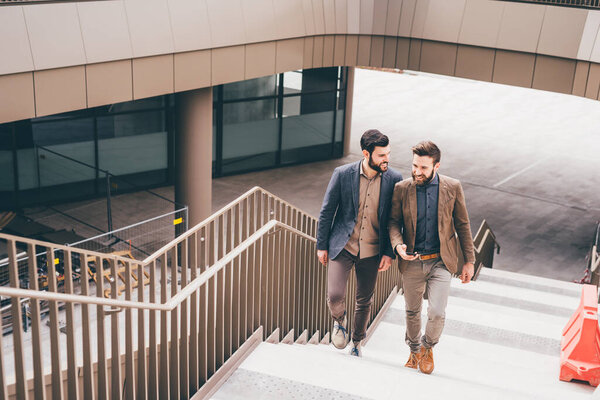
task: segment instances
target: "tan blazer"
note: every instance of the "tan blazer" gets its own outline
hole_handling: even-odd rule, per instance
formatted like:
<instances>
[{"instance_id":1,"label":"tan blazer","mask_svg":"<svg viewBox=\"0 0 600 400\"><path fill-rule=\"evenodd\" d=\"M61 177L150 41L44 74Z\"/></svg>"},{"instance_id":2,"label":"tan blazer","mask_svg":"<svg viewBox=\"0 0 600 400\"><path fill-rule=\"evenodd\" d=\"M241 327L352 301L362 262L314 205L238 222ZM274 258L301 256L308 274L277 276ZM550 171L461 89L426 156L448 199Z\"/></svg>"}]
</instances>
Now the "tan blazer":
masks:
<instances>
[{"instance_id":1,"label":"tan blazer","mask_svg":"<svg viewBox=\"0 0 600 400\"><path fill-rule=\"evenodd\" d=\"M455 275L457 271L458 256L457 251L457 235L466 262L475 262L474 248L469 219L466 207L463 189L458 180L439 174L438 220L438 227L441 257L448 270ZM390 217L388 224L389 234L392 246L395 251L397 244L406 244L408 252L413 252L415 243L417 215L417 206L416 185L411 177L397 183L394 188ZM408 264L407 260L399 259L399 269L403 272Z\"/></svg>"}]
</instances>

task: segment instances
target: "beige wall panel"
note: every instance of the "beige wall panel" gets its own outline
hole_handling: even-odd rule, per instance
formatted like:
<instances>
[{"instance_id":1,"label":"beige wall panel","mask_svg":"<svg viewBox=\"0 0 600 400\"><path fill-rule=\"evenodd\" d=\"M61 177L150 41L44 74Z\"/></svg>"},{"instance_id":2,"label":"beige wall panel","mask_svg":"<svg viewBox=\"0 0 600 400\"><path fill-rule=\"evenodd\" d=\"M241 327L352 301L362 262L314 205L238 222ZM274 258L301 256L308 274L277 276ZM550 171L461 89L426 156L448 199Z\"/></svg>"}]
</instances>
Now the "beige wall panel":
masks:
<instances>
[{"instance_id":1,"label":"beige wall panel","mask_svg":"<svg viewBox=\"0 0 600 400\"><path fill-rule=\"evenodd\" d=\"M312 0L313 14L315 26L315 35L321 35L325 34L324 8L323 0Z\"/></svg>"},{"instance_id":2,"label":"beige wall panel","mask_svg":"<svg viewBox=\"0 0 600 400\"><path fill-rule=\"evenodd\" d=\"M312 0L303 0L302 2L306 33L308 35L315 35L315 21L313 11Z\"/></svg>"},{"instance_id":3,"label":"beige wall panel","mask_svg":"<svg viewBox=\"0 0 600 400\"><path fill-rule=\"evenodd\" d=\"M191 90L211 86L211 49L197 51L178 53L174 54L174 84L176 92Z\"/></svg>"},{"instance_id":4,"label":"beige wall panel","mask_svg":"<svg viewBox=\"0 0 600 400\"><path fill-rule=\"evenodd\" d=\"M587 17L577 55L577 58L581 60L589 60L591 56L593 48L598 36L600 25L600 11L589 11Z\"/></svg>"},{"instance_id":5,"label":"beige wall panel","mask_svg":"<svg viewBox=\"0 0 600 400\"><path fill-rule=\"evenodd\" d=\"M411 39L410 41L409 52L408 65L407 69L411 70L420 71L420 65L422 45L423 40L417 39Z\"/></svg>"},{"instance_id":6,"label":"beige wall panel","mask_svg":"<svg viewBox=\"0 0 600 400\"><path fill-rule=\"evenodd\" d=\"M277 29L273 4L273 0L242 0L246 42L250 43L277 40Z\"/></svg>"},{"instance_id":7,"label":"beige wall panel","mask_svg":"<svg viewBox=\"0 0 600 400\"><path fill-rule=\"evenodd\" d=\"M414 11L410 36L414 38L423 38L423 35L428 13L430 0L417 0Z\"/></svg>"},{"instance_id":8,"label":"beige wall panel","mask_svg":"<svg viewBox=\"0 0 600 400\"><path fill-rule=\"evenodd\" d=\"M324 13L325 29L325 34L332 34L336 33L336 19L335 4L335 0L323 0Z\"/></svg>"},{"instance_id":9,"label":"beige wall panel","mask_svg":"<svg viewBox=\"0 0 600 400\"><path fill-rule=\"evenodd\" d=\"M589 60L593 62L600 63L600 30L599 30L593 47L592 50Z\"/></svg>"},{"instance_id":10,"label":"beige wall panel","mask_svg":"<svg viewBox=\"0 0 600 400\"><path fill-rule=\"evenodd\" d=\"M295 39L292 39L277 41L276 54L276 73L280 73L299 69L303 66L304 44L304 38L299 38Z\"/></svg>"},{"instance_id":11,"label":"beige wall panel","mask_svg":"<svg viewBox=\"0 0 600 400\"><path fill-rule=\"evenodd\" d=\"M244 28L244 21L242 11L241 0L206 0L208 8L208 13L211 35L211 41L212 47L220 47L238 45L246 42Z\"/></svg>"},{"instance_id":12,"label":"beige wall panel","mask_svg":"<svg viewBox=\"0 0 600 400\"><path fill-rule=\"evenodd\" d=\"M306 35L306 30L303 9L302 0L293 0L279 1L275 0L273 3L275 12L275 19L277 26L277 39L300 37Z\"/></svg>"},{"instance_id":13,"label":"beige wall panel","mask_svg":"<svg viewBox=\"0 0 600 400\"><path fill-rule=\"evenodd\" d=\"M347 1L345 0L335 0L335 22L336 28L335 30L337 34L346 34L348 31L347 24L348 20Z\"/></svg>"},{"instance_id":14,"label":"beige wall panel","mask_svg":"<svg viewBox=\"0 0 600 400\"><path fill-rule=\"evenodd\" d=\"M582 9L553 6L548 6L545 14L540 36L537 51L540 54L550 55L559 57L574 58L577 56L587 17L588 11Z\"/></svg>"},{"instance_id":15,"label":"beige wall panel","mask_svg":"<svg viewBox=\"0 0 600 400\"><path fill-rule=\"evenodd\" d=\"M85 64L86 60L76 4L60 4L42 4L23 7L27 26L34 66L36 70L62 67L67 66Z\"/></svg>"},{"instance_id":16,"label":"beige wall panel","mask_svg":"<svg viewBox=\"0 0 600 400\"><path fill-rule=\"evenodd\" d=\"M259 43L246 45L245 56L245 79L250 79L275 74L276 46L277 46L276 42L267 42L263 43Z\"/></svg>"},{"instance_id":17,"label":"beige wall panel","mask_svg":"<svg viewBox=\"0 0 600 400\"><path fill-rule=\"evenodd\" d=\"M133 91L135 100L174 92L174 59L173 54L165 55L135 59L133 59Z\"/></svg>"},{"instance_id":18,"label":"beige wall panel","mask_svg":"<svg viewBox=\"0 0 600 400\"><path fill-rule=\"evenodd\" d=\"M335 35L333 66L341 66L345 65L345 61L346 39L346 35Z\"/></svg>"},{"instance_id":19,"label":"beige wall panel","mask_svg":"<svg viewBox=\"0 0 600 400\"><path fill-rule=\"evenodd\" d=\"M373 23L373 35L384 35L385 33L388 5L388 0L374 0Z\"/></svg>"},{"instance_id":20,"label":"beige wall panel","mask_svg":"<svg viewBox=\"0 0 600 400\"><path fill-rule=\"evenodd\" d=\"M396 68L403 69L408 69L408 64L410 48L410 44L411 40L407 38L398 38L396 54Z\"/></svg>"},{"instance_id":21,"label":"beige wall panel","mask_svg":"<svg viewBox=\"0 0 600 400\"><path fill-rule=\"evenodd\" d=\"M579 96L585 96L585 91L587 83L588 75L590 67L590 63L585 61L578 61L576 67L574 80L572 94Z\"/></svg>"},{"instance_id":22,"label":"beige wall panel","mask_svg":"<svg viewBox=\"0 0 600 400\"><path fill-rule=\"evenodd\" d=\"M324 40L323 49L323 62L322 67L329 67L333 66L334 55L334 51L335 39L333 35L325 36Z\"/></svg>"},{"instance_id":23,"label":"beige wall panel","mask_svg":"<svg viewBox=\"0 0 600 400\"><path fill-rule=\"evenodd\" d=\"M373 31L373 25L374 9L375 5L374 0L361 0L360 19L360 34L371 35Z\"/></svg>"},{"instance_id":24,"label":"beige wall panel","mask_svg":"<svg viewBox=\"0 0 600 400\"><path fill-rule=\"evenodd\" d=\"M395 68L396 66L397 37L385 37L384 42L383 68Z\"/></svg>"},{"instance_id":25,"label":"beige wall panel","mask_svg":"<svg viewBox=\"0 0 600 400\"><path fill-rule=\"evenodd\" d=\"M171 24L173 32L174 44L175 52L183 52L203 49L207 49L211 47L211 40L206 2L202 0L168 0Z\"/></svg>"},{"instance_id":26,"label":"beige wall panel","mask_svg":"<svg viewBox=\"0 0 600 400\"><path fill-rule=\"evenodd\" d=\"M456 66L455 76L482 81L491 81L493 72L495 53L494 49L460 45L458 47Z\"/></svg>"},{"instance_id":27,"label":"beige wall panel","mask_svg":"<svg viewBox=\"0 0 600 400\"><path fill-rule=\"evenodd\" d=\"M93 107L133 100L132 63L130 59L110 62L85 65L86 70L87 92L87 107Z\"/></svg>"},{"instance_id":28,"label":"beige wall panel","mask_svg":"<svg viewBox=\"0 0 600 400\"><path fill-rule=\"evenodd\" d=\"M546 90L556 92L570 94L572 91L576 64L576 60L571 60L560 58L537 55L534 72L532 87L536 89Z\"/></svg>"},{"instance_id":29,"label":"beige wall panel","mask_svg":"<svg viewBox=\"0 0 600 400\"><path fill-rule=\"evenodd\" d=\"M525 87L531 87L533 78L533 72L535 61L535 55L501 50L497 50L496 54L492 82Z\"/></svg>"},{"instance_id":30,"label":"beige wall panel","mask_svg":"<svg viewBox=\"0 0 600 400\"><path fill-rule=\"evenodd\" d=\"M398 29L400 21L401 12L402 6L402 0L389 0L386 19L385 30L385 36L398 36Z\"/></svg>"},{"instance_id":31,"label":"beige wall panel","mask_svg":"<svg viewBox=\"0 0 600 400\"><path fill-rule=\"evenodd\" d=\"M592 99L597 99L600 92L599 90L600 86L600 65L595 63L591 63L585 92L585 97Z\"/></svg>"},{"instance_id":32,"label":"beige wall panel","mask_svg":"<svg viewBox=\"0 0 600 400\"><path fill-rule=\"evenodd\" d=\"M347 0L347 32L350 34L356 34L360 33L360 24L361 0Z\"/></svg>"},{"instance_id":33,"label":"beige wall panel","mask_svg":"<svg viewBox=\"0 0 600 400\"><path fill-rule=\"evenodd\" d=\"M314 38L312 37L308 37L304 39L304 50L303 65L303 69L308 69L313 68L313 60L314 42Z\"/></svg>"},{"instance_id":34,"label":"beige wall panel","mask_svg":"<svg viewBox=\"0 0 600 400\"><path fill-rule=\"evenodd\" d=\"M174 51L174 44L168 6L166 0L128 0L124 2L128 21L133 53L134 57L143 57L160 54L171 53Z\"/></svg>"},{"instance_id":35,"label":"beige wall panel","mask_svg":"<svg viewBox=\"0 0 600 400\"><path fill-rule=\"evenodd\" d=\"M214 49L212 50L211 61L211 66L212 86L216 85L244 80L245 54L245 46L235 46L226 48Z\"/></svg>"},{"instance_id":36,"label":"beige wall panel","mask_svg":"<svg viewBox=\"0 0 600 400\"><path fill-rule=\"evenodd\" d=\"M499 1L479 0L467 0L461 28L458 41L463 44L467 44L476 46L495 47L502 18L504 7L504 3Z\"/></svg>"},{"instance_id":37,"label":"beige wall panel","mask_svg":"<svg viewBox=\"0 0 600 400\"><path fill-rule=\"evenodd\" d=\"M373 36L371 40L371 45L370 60L368 65L374 67L383 67L384 41L384 36Z\"/></svg>"},{"instance_id":38,"label":"beige wall panel","mask_svg":"<svg viewBox=\"0 0 600 400\"><path fill-rule=\"evenodd\" d=\"M403 37L410 37L411 35L413 24L413 19L415 16L416 4L416 0L403 0L402 5L399 25L398 30L398 36ZM422 2L426 2L426 0L421 0Z\"/></svg>"},{"instance_id":39,"label":"beige wall panel","mask_svg":"<svg viewBox=\"0 0 600 400\"><path fill-rule=\"evenodd\" d=\"M34 72L34 79L36 111L36 116L42 116L86 108L86 93L85 70L84 66L71 67Z\"/></svg>"},{"instance_id":40,"label":"beige wall panel","mask_svg":"<svg viewBox=\"0 0 600 400\"><path fill-rule=\"evenodd\" d=\"M504 5L504 11L497 41L497 47L503 49L528 52L532 53L536 52L538 41L546 6L534 4L523 4L506 2Z\"/></svg>"},{"instance_id":41,"label":"beige wall panel","mask_svg":"<svg viewBox=\"0 0 600 400\"><path fill-rule=\"evenodd\" d=\"M322 67L323 63L323 55L324 37L322 36L318 36L314 38L313 57L313 68L318 68Z\"/></svg>"},{"instance_id":42,"label":"beige wall panel","mask_svg":"<svg viewBox=\"0 0 600 400\"><path fill-rule=\"evenodd\" d=\"M35 106L33 76L32 72L7 75L0 75L0 123L2 123L35 117ZM12 95L4 95L8 93Z\"/></svg>"},{"instance_id":43,"label":"beige wall panel","mask_svg":"<svg viewBox=\"0 0 600 400\"><path fill-rule=\"evenodd\" d=\"M348 35L346 39L345 65L350 66L356 66L357 64L359 36L355 35Z\"/></svg>"},{"instance_id":44,"label":"beige wall panel","mask_svg":"<svg viewBox=\"0 0 600 400\"><path fill-rule=\"evenodd\" d=\"M435 40L450 42L457 42L465 7L466 0L430 0L427 16L424 27L423 36L424 39Z\"/></svg>"},{"instance_id":45,"label":"beige wall panel","mask_svg":"<svg viewBox=\"0 0 600 400\"><path fill-rule=\"evenodd\" d=\"M370 66L371 46L372 41L370 36L359 36L358 48L357 61L357 66Z\"/></svg>"},{"instance_id":46,"label":"beige wall panel","mask_svg":"<svg viewBox=\"0 0 600 400\"><path fill-rule=\"evenodd\" d=\"M423 41L423 46L421 52L420 71L453 76L455 72L457 49L457 44L441 43L437 42Z\"/></svg>"},{"instance_id":47,"label":"beige wall panel","mask_svg":"<svg viewBox=\"0 0 600 400\"><path fill-rule=\"evenodd\" d=\"M124 59L133 57L128 25L124 6L123 2L106 1L102 2L83 2L77 3L78 11L86 57L88 63L93 63Z\"/></svg>"},{"instance_id":48,"label":"beige wall panel","mask_svg":"<svg viewBox=\"0 0 600 400\"><path fill-rule=\"evenodd\" d=\"M4 38L0 42L0 75L26 71L30 71L34 69L33 62L23 10L23 7L17 6L0 7L0 38Z\"/></svg>"}]
</instances>

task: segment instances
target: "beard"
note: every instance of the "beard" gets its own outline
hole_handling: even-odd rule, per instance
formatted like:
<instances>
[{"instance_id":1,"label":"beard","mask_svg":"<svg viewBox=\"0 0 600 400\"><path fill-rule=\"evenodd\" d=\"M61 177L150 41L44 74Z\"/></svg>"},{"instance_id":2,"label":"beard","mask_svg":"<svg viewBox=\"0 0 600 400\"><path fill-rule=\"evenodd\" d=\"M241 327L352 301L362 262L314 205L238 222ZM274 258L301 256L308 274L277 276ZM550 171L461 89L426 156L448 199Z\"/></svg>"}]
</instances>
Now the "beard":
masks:
<instances>
[{"instance_id":1,"label":"beard","mask_svg":"<svg viewBox=\"0 0 600 400\"><path fill-rule=\"evenodd\" d=\"M422 186L426 185L432 180L434 175L434 171L432 170L431 174L429 176L421 175L419 178L423 180L418 180L416 175L415 175L413 171L412 176L412 177L414 181L418 186Z\"/></svg>"},{"instance_id":2,"label":"beard","mask_svg":"<svg viewBox=\"0 0 600 400\"><path fill-rule=\"evenodd\" d=\"M388 170L388 162L386 161L382 161L381 163L377 164L374 163L371 154L369 157L368 163L369 167L378 172L378 173L382 173Z\"/></svg>"}]
</instances>

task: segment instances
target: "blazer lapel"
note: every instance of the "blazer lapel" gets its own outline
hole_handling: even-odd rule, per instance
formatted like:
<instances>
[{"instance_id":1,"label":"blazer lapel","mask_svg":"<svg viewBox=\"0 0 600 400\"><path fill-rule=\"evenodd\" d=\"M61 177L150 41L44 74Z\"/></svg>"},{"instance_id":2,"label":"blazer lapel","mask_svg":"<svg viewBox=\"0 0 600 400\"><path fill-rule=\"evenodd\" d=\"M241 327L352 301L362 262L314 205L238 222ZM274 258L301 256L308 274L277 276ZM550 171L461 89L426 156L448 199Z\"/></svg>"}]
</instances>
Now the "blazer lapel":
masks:
<instances>
[{"instance_id":1,"label":"blazer lapel","mask_svg":"<svg viewBox=\"0 0 600 400\"><path fill-rule=\"evenodd\" d=\"M409 204L411 213L411 219L413 227L414 232L416 232L417 214L417 207L416 188L416 184L413 180L409 186L408 189Z\"/></svg>"},{"instance_id":2,"label":"blazer lapel","mask_svg":"<svg viewBox=\"0 0 600 400\"><path fill-rule=\"evenodd\" d=\"M388 197L388 192L390 189L388 182L389 180L389 175L384 172L381 176L380 195L379 199L378 214L379 220L381 220L382 215L386 204L385 204Z\"/></svg>"},{"instance_id":3,"label":"blazer lapel","mask_svg":"<svg viewBox=\"0 0 600 400\"><path fill-rule=\"evenodd\" d=\"M442 222L442 209L446 204L448 197L448 187L447 183L443 177L438 174L438 208L437 212L438 216L438 232L441 232Z\"/></svg>"},{"instance_id":4,"label":"blazer lapel","mask_svg":"<svg viewBox=\"0 0 600 400\"><path fill-rule=\"evenodd\" d=\"M362 161L357 162L353 168L352 167L351 173L350 180L351 178L352 198L354 207L355 215L359 214L358 213L359 199L360 169L360 164Z\"/></svg>"}]
</instances>

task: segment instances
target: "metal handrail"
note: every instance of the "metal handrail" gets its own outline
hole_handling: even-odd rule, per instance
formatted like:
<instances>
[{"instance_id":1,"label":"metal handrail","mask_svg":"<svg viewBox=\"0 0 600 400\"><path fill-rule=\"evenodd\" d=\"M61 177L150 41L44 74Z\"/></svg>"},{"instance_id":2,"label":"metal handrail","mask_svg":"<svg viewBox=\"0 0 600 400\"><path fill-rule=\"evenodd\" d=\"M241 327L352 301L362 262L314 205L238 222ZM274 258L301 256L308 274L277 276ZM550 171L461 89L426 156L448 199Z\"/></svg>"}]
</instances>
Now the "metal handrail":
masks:
<instances>
[{"instance_id":1,"label":"metal handrail","mask_svg":"<svg viewBox=\"0 0 600 400\"><path fill-rule=\"evenodd\" d=\"M107 298L85 296L55 292L48 292L28 289L14 288L4 286L0 286L0 296L33 298L41 300L56 301L134 309L140 309L160 311L172 311L184 301L196 290L206 282L254 243L274 228L278 227L315 243L317 239L288 226L276 220L271 220L247 239L241 244L192 281L174 296L164 303L151 303L136 301L119 300ZM124 258L124 260L129 262L133 260Z\"/></svg>"}]
</instances>

